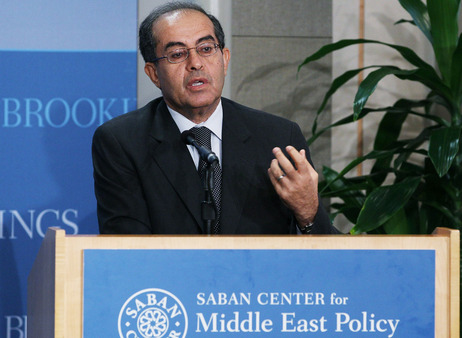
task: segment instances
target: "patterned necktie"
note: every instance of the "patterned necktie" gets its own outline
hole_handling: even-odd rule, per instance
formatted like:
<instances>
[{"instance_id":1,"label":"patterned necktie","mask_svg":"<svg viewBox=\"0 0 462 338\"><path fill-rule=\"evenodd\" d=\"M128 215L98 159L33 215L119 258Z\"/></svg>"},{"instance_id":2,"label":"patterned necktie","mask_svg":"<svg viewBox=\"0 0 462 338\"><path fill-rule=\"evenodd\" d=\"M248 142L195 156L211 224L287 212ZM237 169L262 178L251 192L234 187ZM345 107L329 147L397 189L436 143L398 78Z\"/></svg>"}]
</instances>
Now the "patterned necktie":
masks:
<instances>
[{"instance_id":1,"label":"patterned necktie","mask_svg":"<svg viewBox=\"0 0 462 338\"><path fill-rule=\"evenodd\" d=\"M217 235L220 231L221 200L221 191L222 177L221 168L219 163L213 163L213 179L214 185L212 191L212 195L214 203L216 210L216 222L212 226L212 233ZM211 150L211 132L208 128L204 127L195 127L191 129L191 130L195 136L197 142L202 146L207 148ZM200 158L199 162L198 171L202 181L204 183L206 175L207 162Z\"/></svg>"}]
</instances>

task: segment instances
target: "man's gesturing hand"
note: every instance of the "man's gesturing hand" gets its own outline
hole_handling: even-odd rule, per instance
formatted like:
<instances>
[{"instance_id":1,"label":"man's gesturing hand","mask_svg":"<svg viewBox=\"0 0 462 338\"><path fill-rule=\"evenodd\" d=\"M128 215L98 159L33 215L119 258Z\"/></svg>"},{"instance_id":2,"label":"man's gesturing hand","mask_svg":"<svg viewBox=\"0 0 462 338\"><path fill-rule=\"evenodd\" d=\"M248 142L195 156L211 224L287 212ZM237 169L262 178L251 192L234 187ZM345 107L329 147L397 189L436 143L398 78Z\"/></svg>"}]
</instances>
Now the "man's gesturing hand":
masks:
<instances>
[{"instance_id":1,"label":"man's gesturing hand","mask_svg":"<svg viewBox=\"0 0 462 338\"><path fill-rule=\"evenodd\" d=\"M287 146L286 150L295 165L295 167L284 154L281 149L277 147L272 150L275 157L272 161L268 173L271 181L277 193L281 199L293 212L299 225L304 225L314 221L318 207L318 174L306 159L305 150L297 151L293 146Z\"/></svg>"}]
</instances>

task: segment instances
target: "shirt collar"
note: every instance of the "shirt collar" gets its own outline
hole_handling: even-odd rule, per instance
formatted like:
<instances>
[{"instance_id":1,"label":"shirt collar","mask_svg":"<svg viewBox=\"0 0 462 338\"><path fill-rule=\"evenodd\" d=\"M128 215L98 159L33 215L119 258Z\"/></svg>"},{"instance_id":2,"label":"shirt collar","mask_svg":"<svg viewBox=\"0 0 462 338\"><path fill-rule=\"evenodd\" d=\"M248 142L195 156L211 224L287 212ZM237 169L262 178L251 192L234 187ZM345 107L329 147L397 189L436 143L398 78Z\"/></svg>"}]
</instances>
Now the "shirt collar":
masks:
<instances>
[{"instance_id":1,"label":"shirt collar","mask_svg":"<svg viewBox=\"0 0 462 338\"><path fill-rule=\"evenodd\" d=\"M223 112L221 100L220 99L218 106L212 114L206 121L199 124L196 124L185 117L181 114L172 109L168 105L167 107L172 117L179 129L181 134L184 130L188 130L194 127L200 127L204 126L211 130L213 134L221 140L222 138L222 132Z\"/></svg>"}]
</instances>

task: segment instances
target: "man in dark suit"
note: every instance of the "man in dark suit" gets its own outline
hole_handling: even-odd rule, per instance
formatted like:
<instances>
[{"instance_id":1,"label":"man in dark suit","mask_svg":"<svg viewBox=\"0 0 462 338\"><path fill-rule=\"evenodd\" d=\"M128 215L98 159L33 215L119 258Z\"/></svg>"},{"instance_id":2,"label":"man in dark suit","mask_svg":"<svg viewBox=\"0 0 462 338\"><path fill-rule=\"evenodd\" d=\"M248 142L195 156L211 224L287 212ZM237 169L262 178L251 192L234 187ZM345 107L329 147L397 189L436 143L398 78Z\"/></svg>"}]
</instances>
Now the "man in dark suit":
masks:
<instances>
[{"instance_id":1,"label":"man in dark suit","mask_svg":"<svg viewBox=\"0 0 462 338\"><path fill-rule=\"evenodd\" d=\"M98 204L98 217L101 233L140 234L196 234L207 233L201 214L201 203L204 198L203 184L197 168L201 160L196 149L182 140L181 133L192 128L207 127L212 150L219 158L218 174L214 174L219 187L219 197L214 200L216 234L286 234L305 233L322 234L337 233L318 200L317 187L317 174L310 163L306 143L298 125L285 119L248 108L221 97L224 80L231 54L224 44L224 35L218 20L193 3L171 3L154 10L140 26L140 49L146 63L145 71L155 85L161 89L162 97L154 100L142 108L109 121L96 130L93 141L93 153L95 192Z\"/></svg>"}]
</instances>

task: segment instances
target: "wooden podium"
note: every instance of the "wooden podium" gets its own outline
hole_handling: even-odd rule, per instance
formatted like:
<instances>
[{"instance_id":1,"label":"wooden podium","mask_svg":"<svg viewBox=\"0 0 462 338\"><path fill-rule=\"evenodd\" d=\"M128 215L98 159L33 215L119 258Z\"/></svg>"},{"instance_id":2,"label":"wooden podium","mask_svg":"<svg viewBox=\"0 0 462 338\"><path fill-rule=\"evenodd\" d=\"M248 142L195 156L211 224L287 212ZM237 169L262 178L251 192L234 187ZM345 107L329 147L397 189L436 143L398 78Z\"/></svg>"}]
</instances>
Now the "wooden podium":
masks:
<instances>
[{"instance_id":1,"label":"wooden podium","mask_svg":"<svg viewBox=\"0 0 462 338\"><path fill-rule=\"evenodd\" d=\"M403 236L341 235L327 236L153 236L66 235L64 230L49 227L28 279L28 338L41 337L47 338L56 337L70 338L84 336L83 323L84 308L83 304L84 256L85 250L111 250L115 251L152 250L248 250L300 250L305 251L354 250L358 251L375 250L400 250L409 251L428 250L434 253L435 260L434 291L434 337L459 337L460 325L459 321L460 287L459 271L460 255L459 231L442 228L438 228L433 235ZM356 331L355 325L349 328Z\"/></svg>"}]
</instances>

